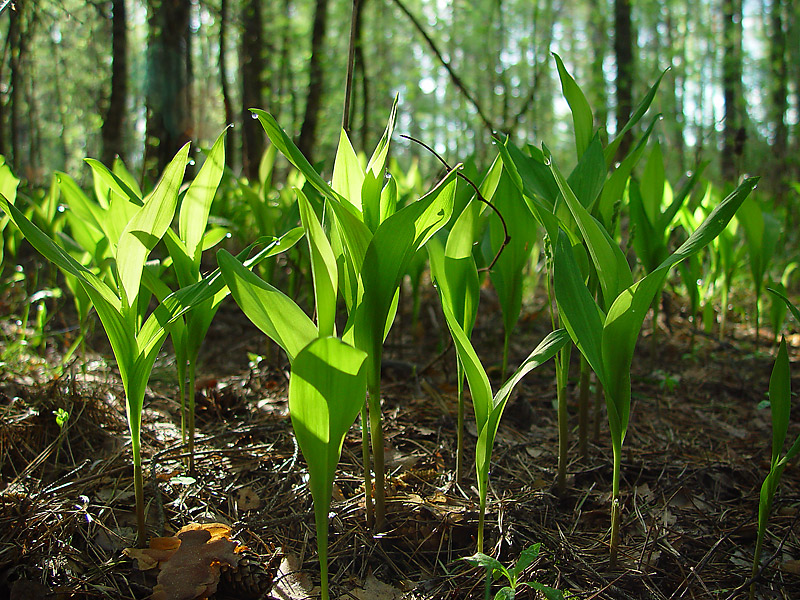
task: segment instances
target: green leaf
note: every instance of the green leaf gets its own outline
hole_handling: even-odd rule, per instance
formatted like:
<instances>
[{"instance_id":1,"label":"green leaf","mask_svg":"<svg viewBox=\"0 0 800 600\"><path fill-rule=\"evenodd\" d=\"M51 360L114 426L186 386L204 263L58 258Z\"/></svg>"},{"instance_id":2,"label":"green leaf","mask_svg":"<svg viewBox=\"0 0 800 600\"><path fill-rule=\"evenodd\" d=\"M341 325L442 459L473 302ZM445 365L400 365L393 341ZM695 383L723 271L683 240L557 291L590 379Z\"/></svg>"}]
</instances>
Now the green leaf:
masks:
<instances>
[{"instance_id":1,"label":"green leaf","mask_svg":"<svg viewBox=\"0 0 800 600\"><path fill-rule=\"evenodd\" d=\"M99 161L89 158L83 159L92 169L95 180L96 187L101 182L109 189L124 199L138 206L142 206L143 202L140 194L129 186L123 178L111 171ZM103 198L103 194L98 194L99 198Z\"/></svg>"},{"instance_id":2,"label":"green leaf","mask_svg":"<svg viewBox=\"0 0 800 600\"><path fill-rule=\"evenodd\" d=\"M202 242L207 225L210 208L215 196L225 168L225 131L218 138L208 154L202 167L188 189L182 200L179 217L179 233L188 255L199 271Z\"/></svg>"},{"instance_id":3,"label":"green leaf","mask_svg":"<svg viewBox=\"0 0 800 600\"><path fill-rule=\"evenodd\" d=\"M603 226L593 217L589 213L578 200L555 163L551 160L551 169L570 211L577 223L588 249L598 275L606 306L624 289L632 284L632 275L626 259L620 248L610 237Z\"/></svg>"},{"instance_id":4,"label":"green leaf","mask_svg":"<svg viewBox=\"0 0 800 600\"><path fill-rule=\"evenodd\" d=\"M608 145L605 150L606 163L610 166L613 160L624 135L634 127L647 111L652 103L658 88L667 70L664 70L637 107L630 119L623 127L612 141Z\"/></svg>"},{"instance_id":5,"label":"green leaf","mask_svg":"<svg viewBox=\"0 0 800 600\"><path fill-rule=\"evenodd\" d=\"M251 321L286 352L291 363L300 351L314 339L318 338L318 331L315 325L293 300L251 272L237 259L222 248L217 254L218 263L223 276L236 302Z\"/></svg>"},{"instance_id":6,"label":"green leaf","mask_svg":"<svg viewBox=\"0 0 800 600\"><path fill-rule=\"evenodd\" d=\"M605 387L606 377L602 349L602 334L605 315L595 302L585 284L567 236L562 232L559 236L556 244L554 262L554 289L561 320L578 348L587 360L603 386Z\"/></svg>"},{"instance_id":7,"label":"green leaf","mask_svg":"<svg viewBox=\"0 0 800 600\"><path fill-rule=\"evenodd\" d=\"M297 195L302 223L305 231L311 257L312 277L314 285L315 300L319 333L321 337L334 335L337 293L338 287L338 269L333 251L326 235L306 195L300 189L294 189Z\"/></svg>"},{"instance_id":8,"label":"green leaf","mask_svg":"<svg viewBox=\"0 0 800 600\"><path fill-rule=\"evenodd\" d=\"M591 109L585 96L573 78L567 71L560 57L554 53L563 93L572 111L577 157L583 156L592 137L593 127L593 117Z\"/></svg>"},{"instance_id":9,"label":"green leaf","mask_svg":"<svg viewBox=\"0 0 800 600\"><path fill-rule=\"evenodd\" d=\"M463 560L465 560L474 566L479 566L487 569L490 575L496 571L506 576L510 581L509 572L501 562L494 558L480 552L478 552L473 555L468 557L464 557Z\"/></svg>"},{"instance_id":10,"label":"green leaf","mask_svg":"<svg viewBox=\"0 0 800 600\"><path fill-rule=\"evenodd\" d=\"M348 201L354 208L363 213L361 194L365 176L363 167L351 144L346 132L343 128L340 133L339 145L335 159L331 186L334 190Z\"/></svg>"},{"instance_id":11,"label":"green leaf","mask_svg":"<svg viewBox=\"0 0 800 600\"><path fill-rule=\"evenodd\" d=\"M516 578L529 566L534 562L540 553L541 543L536 543L522 550L516 563L510 572L513 577Z\"/></svg>"},{"instance_id":12,"label":"green leaf","mask_svg":"<svg viewBox=\"0 0 800 600\"><path fill-rule=\"evenodd\" d=\"M130 308L138 296L142 269L148 255L165 233L174 216L178 198L178 193L188 161L189 144L186 144L165 169L161 179L147 201L128 223L120 238L116 254L117 266L124 300Z\"/></svg>"},{"instance_id":13,"label":"green leaf","mask_svg":"<svg viewBox=\"0 0 800 600\"><path fill-rule=\"evenodd\" d=\"M771 409L773 438L772 443L772 464L777 463L784 445L789 425L791 405L791 379L788 355L785 341L782 337L771 376L769 386L769 396Z\"/></svg>"},{"instance_id":14,"label":"green leaf","mask_svg":"<svg viewBox=\"0 0 800 600\"><path fill-rule=\"evenodd\" d=\"M340 458L344 437L354 422L363 404L366 393L365 353L345 344L337 338L328 337L314 340L300 351L293 362L289 388L289 405L291 418L298 444L308 464L309 485L314 503L318 553L321 566L323 597L327 597L328 518L335 472Z\"/></svg>"}]
</instances>

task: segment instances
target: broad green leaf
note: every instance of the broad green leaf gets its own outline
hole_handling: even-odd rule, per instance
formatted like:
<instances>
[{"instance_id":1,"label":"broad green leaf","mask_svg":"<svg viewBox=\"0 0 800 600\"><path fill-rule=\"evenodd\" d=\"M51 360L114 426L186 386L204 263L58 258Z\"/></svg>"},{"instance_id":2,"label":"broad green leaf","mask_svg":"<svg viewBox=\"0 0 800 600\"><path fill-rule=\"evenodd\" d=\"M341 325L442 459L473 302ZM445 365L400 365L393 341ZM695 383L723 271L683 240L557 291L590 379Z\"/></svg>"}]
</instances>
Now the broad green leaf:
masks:
<instances>
[{"instance_id":1,"label":"broad green leaf","mask_svg":"<svg viewBox=\"0 0 800 600\"><path fill-rule=\"evenodd\" d=\"M318 338L318 330L311 320L293 300L254 274L226 250L222 249L217 252L217 260L223 276L236 302L251 321L285 351L291 363L297 354L314 339Z\"/></svg>"},{"instance_id":2,"label":"broad green leaf","mask_svg":"<svg viewBox=\"0 0 800 600\"><path fill-rule=\"evenodd\" d=\"M498 560L488 555L479 552L462 560L465 560L474 566L481 566L489 571L488 576L492 576L493 572L497 571L499 573L506 576L507 579L510 579L509 573L505 566Z\"/></svg>"},{"instance_id":3,"label":"broad green leaf","mask_svg":"<svg viewBox=\"0 0 800 600\"><path fill-rule=\"evenodd\" d=\"M551 159L550 166L553 174L572 215L576 221L587 246L598 276L605 301L609 303L624 289L632 284L632 275L626 259L620 248L610 237L603 226L593 217L589 213L578 200L556 165Z\"/></svg>"},{"instance_id":4,"label":"broad green leaf","mask_svg":"<svg viewBox=\"0 0 800 600\"><path fill-rule=\"evenodd\" d=\"M188 189L182 200L179 215L179 235L185 246L186 252L198 270L199 269L203 238L207 225L210 208L215 196L225 168L225 131L218 138L208 154L202 167Z\"/></svg>"},{"instance_id":5,"label":"broad green leaf","mask_svg":"<svg viewBox=\"0 0 800 600\"><path fill-rule=\"evenodd\" d=\"M606 164L610 166L613 160L624 135L635 126L648 110L654 99L658 88L667 70L664 70L637 107L629 120L605 149Z\"/></svg>"},{"instance_id":6,"label":"broad green leaf","mask_svg":"<svg viewBox=\"0 0 800 600\"><path fill-rule=\"evenodd\" d=\"M664 197L666 179L661 148L657 139L656 139L651 152L646 162L640 187L642 204L643 204L647 217L651 224L655 224L660 213Z\"/></svg>"},{"instance_id":7,"label":"broad green leaf","mask_svg":"<svg viewBox=\"0 0 800 600\"><path fill-rule=\"evenodd\" d=\"M328 517L336 468L340 458L344 437L354 422L363 404L366 391L365 353L345 344L337 338L328 337L316 339L298 353L293 363L289 387L289 405L291 418L298 444L306 460L309 473L309 485L314 503L317 543L322 576L322 596L327 598Z\"/></svg>"},{"instance_id":8,"label":"broad green leaf","mask_svg":"<svg viewBox=\"0 0 800 600\"><path fill-rule=\"evenodd\" d=\"M110 190L134 205L141 206L143 203L141 196L128 185L124 179L113 172L96 159L86 158L85 161L91 168L95 178L96 186L101 182ZM103 197L102 193L97 196Z\"/></svg>"},{"instance_id":9,"label":"broad green leaf","mask_svg":"<svg viewBox=\"0 0 800 600\"><path fill-rule=\"evenodd\" d=\"M265 111L257 109L250 110L258 118L270 140L293 165L304 175L311 185L319 191L324 197L344 202L349 205L349 202L345 200L330 187L322 178L279 125L273 116ZM351 213L355 211L351 205Z\"/></svg>"},{"instance_id":10,"label":"broad green leaf","mask_svg":"<svg viewBox=\"0 0 800 600\"><path fill-rule=\"evenodd\" d=\"M573 78L567 71L559 55L554 53L563 93L571 109L573 120L577 157L581 157L586 150L592 137L593 127L593 117L591 108L585 96Z\"/></svg>"},{"instance_id":11,"label":"broad green leaf","mask_svg":"<svg viewBox=\"0 0 800 600\"><path fill-rule=\"evenodd\" d=\"M454 169L430 192L418 200L398 211L381 224L369 244L361 268L359 294L356 307L350 317L356 347L367 351L373 361L380 359L384 333L390 325L387 321L397 289L412 257L438 230L446 224L452 214L456 173ZM374 373L379 372L379 364L373 364Z\"/></svg>"},{"instance_id":12,"label":"broad green leaf","mask_svg":"<svg viewBox=\"0 0 800 600\"><path fill-rule=\"evenodd\" d=\"M8 164L6 163L4 158L0 155L0 194L7 199L7 201L13 204L16 198L17 190L20 180L14 176Z\"/></svg>"},{"instance_id":13,"label":"broad green leaf","mask_svg":"<svg viewBox=\"0 0 800 600\"><path fill-rule=\"evenodd\" d=\"M335 334L335 319L338 282L338 271L334 254L327 237L308 199L300 189L294 189L297 195L302 221L309 247L311 262L319 335L324 338Z\"/></svg>"},{"instance_id":14,"label":"broad green leaf","mask_svg":"<svg viewBox=\"0 0 800 600\"><path fill-rule=\"evenodd\" d=\"M117 267L124 299L128 307L132 306L139 293L142 268L150 252L164 235L174 216L178 198L178 193L188 161L189 144L186 144L165 169L159 182L145 204L128 223L120 238L116 253Z\"/></svg>"},{"instance_id":15,"label":"broad green leaf","mask_svg":"<svg viewBox=\"0 0 800 600\"><path fill-rule=\"evenodd\" d=\"M541 543L535 543L522 551L515 565L510 571L511 575L516 578L529 566L538 558L540 551Z\"/></svg>"},{"instance_id":16,"label":"broad green leaf","mask_svg":"<svg viewBox=\"0 0 800 600\"><path fill-rule=\"evenodd\" d=\"M788 355L785 339L782 337L771 375L769 386L769 397L771 410L773 439L772 444L772 457L771 461L773 465L777 463L782 452L789 426L791 406L791 379Z\"/></svg>"},{"instance_id":17,"label":"broad green leaf","mask_svg":"<svg viewBox=\"0 0 800 600\"><path fill-rule=\"evenodd\" d=\"M607 170L603 156L603 148L597 133L591 141L575 168L567 179L569 186L584 207L590 212L603 188L606 180Z\"/></svg>"},{"instance_id":18,"label":"broad green leaf","mask_svg":"<svg viewBox=\"0 0 800 600\"><path fill-rule=\"evenodd\" d=\"M558 238L554 252L554 289L561 320L578 348L587 360L603 386L605 387L606 379L602 350L602 332L605 315L594 300L585 284L566 234L562 232Z\"/></svg>"},{"instance_id":19,"label":"broad green leaf","mask_svg":"<svg viewBox=\"0 0 800 600\"><path fill-rule=\"evenodd\" d=\"M336 192L346 199L354 208L363 213L361 194L364 181L364 170L358 158L344 129L341 129L339 144L334 164L331 187Z\"/></svg>"},{"instance_id":20,"label":"broad green leaf","mask_svg":"<svg viewBox=\"0 0 800 600\"><path fill-rule=\"evenodd\" d=\"M366 170L372 173L375 178L382 179L386 164L391 138L395 124L399 97L397 94L394 99L387 125L383 134L376 148L367 165Z\"/></svg>"}]
</instances>

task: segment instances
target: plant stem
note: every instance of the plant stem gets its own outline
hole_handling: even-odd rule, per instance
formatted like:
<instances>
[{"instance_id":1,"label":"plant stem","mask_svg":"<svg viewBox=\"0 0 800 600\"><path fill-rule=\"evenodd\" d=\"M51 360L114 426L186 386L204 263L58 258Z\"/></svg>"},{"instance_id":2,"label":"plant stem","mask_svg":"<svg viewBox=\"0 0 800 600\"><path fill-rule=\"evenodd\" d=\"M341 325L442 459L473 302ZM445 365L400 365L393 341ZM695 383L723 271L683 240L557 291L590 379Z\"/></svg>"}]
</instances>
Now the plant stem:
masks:
<instances>
[{"instance_id":1,"label":"plant stem","mask_svg":"<svg viewBox=\"0 0 800 600\"><path fill-rule=\"evenodd\" d=\"M586 461L588 458L588 429L590 385L591 368L582 353L580 359L580 368L579 399L578 403L579 411L579 454L582 460Z\"/></svg>"},{"instance_id":2,"label":"plant stem","mask_svg":"<svg viewBox=\"0 0 800 600\"><path fill-rule=\"evenodd\" d=\"M598 444L600 440L600 432L601 416L603 400L603 389L599 380L595 377L596 388L595 390L593 418L593 441Z\"/></svg>"},{"instance_id":3,"label":"plant stem","mask_svg":"<svg viewBox=\"0 0 800 600\"><path fill-rule=\"evenodd\" d=\"M147 539L147 533L145 517L145 512L143 483L142 464L140 442L138 433L132 434L131 439L132 456L134 472L134 484L137 524L137 530L136 545L141 548L145 546Z\"/></svg>"},{"instance_id":4,"label":"plant stem","mask_svg":"<svg viewBox=\"0 0 800 600\"><path fill-rule=\"evenodd\" d=\"M613 469L612 492L611 523L610 562L610 567L615 568L617 564L620 527L620 520L621 512L619 498L620 479L621 469L621 448L615 444L613 450Z\"/></svg>"},{"instance_id":5,"label":"plant stem","mask_svg":"<svg viewBox=\"0 0 800 600\"><path fill-rule=\"evenodd\" d=\"M380 531L385 523L385 487L384 440L382 426L380 400L380 368L374 377L378 381L373 381L368 387L369 416L370 434L375 476L375 488L374 493L375 507L375 520L374 527L375 531Z\"/></svg>"},{"instance_id":6,"label":"plant stem","mask_svg":"<svg viewBox=\"0 0 800 600\"><path fill-rule=\"evenodd\" d=\"M329 600L329 584L328 561L328 543L329 525L327 511L315 511L315 517L317 536L317 544L320 567L320 588L321 600Z\"/></svg>"},{"instance_id":7,"label":"plant stem","mask_svg":"<svg viewBox=\"0 0 800 600\"><path fill-rule=\"evenodd\" d=\"M362 458L364 473L365 505L366 517L368 527L374 527L374 514L372 492L371 463L369 443L369 417L366 399L361 411L362 452Z\"/></svg>"},{"instance_id":8,"label":"plant stem","mask_svg":"<svg viewBox=\"0 0 800 600\"><path fill-rule=\"evenodd\" d=\"M195 389L196 361L189 361L188 368L188 409L187 413L188 421L188 433L187 448L189 456L188 461L188 466L189 474L194 476L195 470L194 452L195 432Z\"/></svg>"},{"instance_id":9,"label":"plant stem","mask_svg":"<svg viewBox=\"0 0 800 600\"><path fill-rule=\"evenodd\" d=\"M560 350L556 362L557 395L558 433L558 466L556 484L557 494L562 495L566 489L566 476L568 457L569 435L569 420L567 401L567 389L570 359L570 355L572 344L570 343Z\"/></svg>"},{"instance_id":10,"label":"plant stem","mask_svg":"<svg viewBox=\"0 0 800 600\"><path fill-rule=\"evenodd\" d=\"M479 518L477 536L477 552L482 553L484 546L484 534L485 522L486 502L486 498L482 496L479 501Z\"/></svg>"},{"instance_id":11,"label":"plant stem","mask_svg":"<svg viewBox=\"0 0 800 600\"><path fill-rule=\"evenodd\" d=\"M464 442L464 416L465 412L464 391L464 377L463 368L459 359L457 357L458 398L457 419L457 445L456 458L455 479L456 483L460 482L463 468Z\"/></svg>"},{"instance_id":12,"label":"plant stem","mask_svg":"<svg viewBox=\"0 0 800 600\"><path fill-rule=\"evenodd\" d=\"M719 342L724 340L727 317L729 288L729 284L726 282L723 286L722 290L721 299L721 312L720 319L719 338Z\"/></svg>"},{"instance_id":13,"label":"plant stem","mask_svg":"<svg viewBox=\"0 0 800 600\"><path fill-rule=\"evenodd\" d=\"M501 376L501 380L505 381L508 363L508 359L510 340L510 331L504 331L504 340L502 362Z\"/></svg>"}]
</instances>

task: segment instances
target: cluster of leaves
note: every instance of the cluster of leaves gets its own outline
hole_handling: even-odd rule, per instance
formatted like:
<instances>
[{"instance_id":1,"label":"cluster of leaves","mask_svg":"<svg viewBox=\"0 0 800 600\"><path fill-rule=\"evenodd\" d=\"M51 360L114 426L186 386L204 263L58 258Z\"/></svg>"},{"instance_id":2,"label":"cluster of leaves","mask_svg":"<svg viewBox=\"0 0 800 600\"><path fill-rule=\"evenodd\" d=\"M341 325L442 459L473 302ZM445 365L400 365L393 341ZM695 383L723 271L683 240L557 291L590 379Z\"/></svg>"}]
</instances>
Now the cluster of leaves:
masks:
<instances>
[{"instance_id":1,"label":"cluster of leaves","mask_svg":"<svg viewBox=\"0 0 800 600\"><path fill-rule=\"evenodd\" d=\"M261 181L256 184L226 180L224 134L215 142L193 182L182 185L190 148L181 148L151 193L144 195L121 162L108 168L90 159L96 198L89 198L68 175L58 174L56 187L67 206L68 231L45 226L55 218L58 195L50 193L38 228L36 212L24 213L15 204L17 181L0 162L0 231L10 219L33 247L62 271L84 324L94 308L109 338L123 383L131 439L140 544L146 539L140 441L142 406L155 357L169 334L175 347L185 441L193 454L195 370L201 343L221 302L229 293L252 322L284 350L291 365L289 407L296 436L307 463L316 521L323 599L329 596L327 563L328 517L334 478L344 439L360 412L367 521L379 531L385 520L383 436L381 410L381 364L384 342L396 318L402 280L408 273L418 282L427 257L456 353L459 403L457 478L463 466L464 381L470 390L478 435L475 462L480 511L476 561L508 577L510 585L499 597L513 597L521 573L539 553L536 546L511 571L482 554L492 451L503 411L516 386L531 371L555 357L559 429L558 490L563 489L568 461L567 383L572 346L581 354L580 452L586 453L586 404L591 373L604 393L613 455L610 559L615 562L619 545L621 455L631 411L631 367L641 326L673 267L680 266L687 286L700 280L707 260L714 262L725 302L737 261L730 235L732 219L741 206L757 301L778 239L773 219L748 198L758 179L750 177L712 207L710 187L699 204L690 200L701 171L696 172L675 195L666 179L660 145L654 143L638 179L634 172L655 129L655 118L613 169L623 137L632 134L651 106L661 78L652 86L627 124L607 144L594 128L594 115L582 91L556 55L563 92L572 112L577 162L566 177L546 146L518 148L508 140L498 141L498 155L476 186L457 164L429 191L387 174L397 106L393 105L385 132L369 160L362 160L342 129L330 183L324 180L269 113L253 110L272 143L261 165ZM504 330L503 377L507 369L509 343L521 311L525 270L544 248L547 284L553 328L495 393L470 336L477 316L482 273L487 271L501 303ZM238 220L229 217L226 228L208 223L220 186L250 207L251 222L239 221L240 228L256 227L255 240L236 256L223 248L216 252L218 268L205 276L201 272L202 255L225 239ZM313 318L263 270L252 272L267 257L303 248L313 301ZM277 151L295 167L290 186L275 194L271 181ZM626 241L635 250L642 275L630 266L619 225L621 211L627 210L633 230ZM770 502L786 460L774 454L768 493ZM162 240L167 255L147 260ZM339 309L347 314L341 331L336 330ZM788 419L788 411L773 405L773 415ZM549 597L558 592L533 585ZM774 398L789 396L776 386ZM684 230L676 234L675 220L680 219ZM698 257L710 245L710 259Z\"/></svg>"}]
</instances>

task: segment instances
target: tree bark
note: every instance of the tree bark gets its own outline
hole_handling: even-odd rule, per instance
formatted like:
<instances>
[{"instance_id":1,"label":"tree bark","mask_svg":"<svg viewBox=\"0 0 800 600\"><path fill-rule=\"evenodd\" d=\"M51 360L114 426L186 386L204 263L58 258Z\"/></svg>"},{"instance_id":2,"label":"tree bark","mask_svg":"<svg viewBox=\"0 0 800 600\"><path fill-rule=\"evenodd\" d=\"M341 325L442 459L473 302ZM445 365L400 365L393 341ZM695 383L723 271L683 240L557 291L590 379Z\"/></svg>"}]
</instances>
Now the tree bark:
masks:
<instances>
[{"instance_id":1,"label":"tree bark","mask_svg":"<svg viewBox=\"0 0 800 600\"><path fill-rule=\"evenodd\" d=\"M721 171L724 179L734 183L739 175L746 138L746 132L743 121L742 66L742 0L723 0L722 8L723 14L723 63L722 68L724 107L723 138L723 148L721 156Z\"/></svg>"},{"instance_id":2,"label":"tree bark","mask_svg":"<svg viewBox=\"0 0 800 600\"><path fill-rule=\"evenodd\" d=\"M634 58L633 51L634 41L631 14L631 0L615 0L614 9L614 49L616 61L616 78L615 82L616 100L616 131L619 132L629 120L633 111L632 91L634 76ZM626 136L622 141L619 147L618 156L625 157L630 147L630 136Z\"/></svg>"},{"instance_id":3,"label":"tree bark","mask_svg":"<svg viewBox=\"0 0 800 600\"><path fill-rule=\"evenodd\" d=\"M263 20L260 0L247 0L242 7L243 32L241 40L240 57L242 85L242 173L251 180L257 180L259 165L265 147L264 132L259 122L251 118L250 108L264 108L263 90L265 65L263 39Z\"/></svg>"},{"instance_id":4,"label":"tree bark","mask_svg":"<svg viewBox=\"0 0 800 600\"><path fill-rule=\"evenodd\" d=\"M316 142L319 111L324 91L324 81L322 65L322 56L324 52L324 43L327 25L327 16L328 0L316 0L311 42L311 56L309 62L309 80L304 117L297 145L300 150L313 165L313 152Z\"/></svg>"},{"instance_id":5,"label":"tree bark","mask_svg":"<svg viewBox=\"0 0 800 600\"><path fill-rule=\"evenodd\" d=\"M27 47L27 36L23 31L22 24L24 12L27 0L17 1L9 13L9 40L11 52L9 61L10 73L10 112L9 116L10 142L10 163L15 172L20 172L21 162L23 154L24 135L22 121L22 110L24 78L21 66Z\"/></svg>"},{"instance_id":6,"label":"tree bark","mask_svg":"<svg viewBox=\"0 0 800 600\"><path fill-rule=\"evenodd\" d=\"M111 90L109 103L101 130L103 147L102 156L103 162L107 165L111 165L117 155L124 160L124 131L127 97L127 38L125 0L111 0L112 36L112 55Z\"/></svg>"},{"instance_id":7,"label":"tree bark","mask_svg":"<svg viewBox=\"0 0 800 600\"><path fill-rule=\"evenodd\" d=\"M607 132L608 116L604 62L607 50L607 32L606 3L599 0L590 0L590 21L591 41L593 56L591 60L591 70L590 85L592 103L595 119L595 124L600 128L601 136L605 136Z\"/></svg>"},{"instance_id":8,"label":"tree bark","mask_svg":"<svg viewBox=\"0 0 800 600\"><path fill-rule=\"evenodd\" d=\"M787 173L788 130L786 120L786 114L788 110L788 60L786 42L785 17L784 13L786 6L785 0L772 0L770 19L771 36L770 41L770 68L772 79L771 108L771 120L775 129L772 141L773 152L776 162L775 166L778 177L776 193L779 201L783 201L786 195L788 182Z\"/></svg>"},{"instance_id":9,"label":"tree bark","mask_svg":"<svg viewBox=\"0 0 800 600\"><path fill-rule=\"evenodd\" d=\"M190 42L190 16L191 4L189 0L149 0L148 60L146 157L145 171L154 181L179 149L192 138L193 130L190 108L191 77L189 56Z\"/></svg>"}]
</instances>

